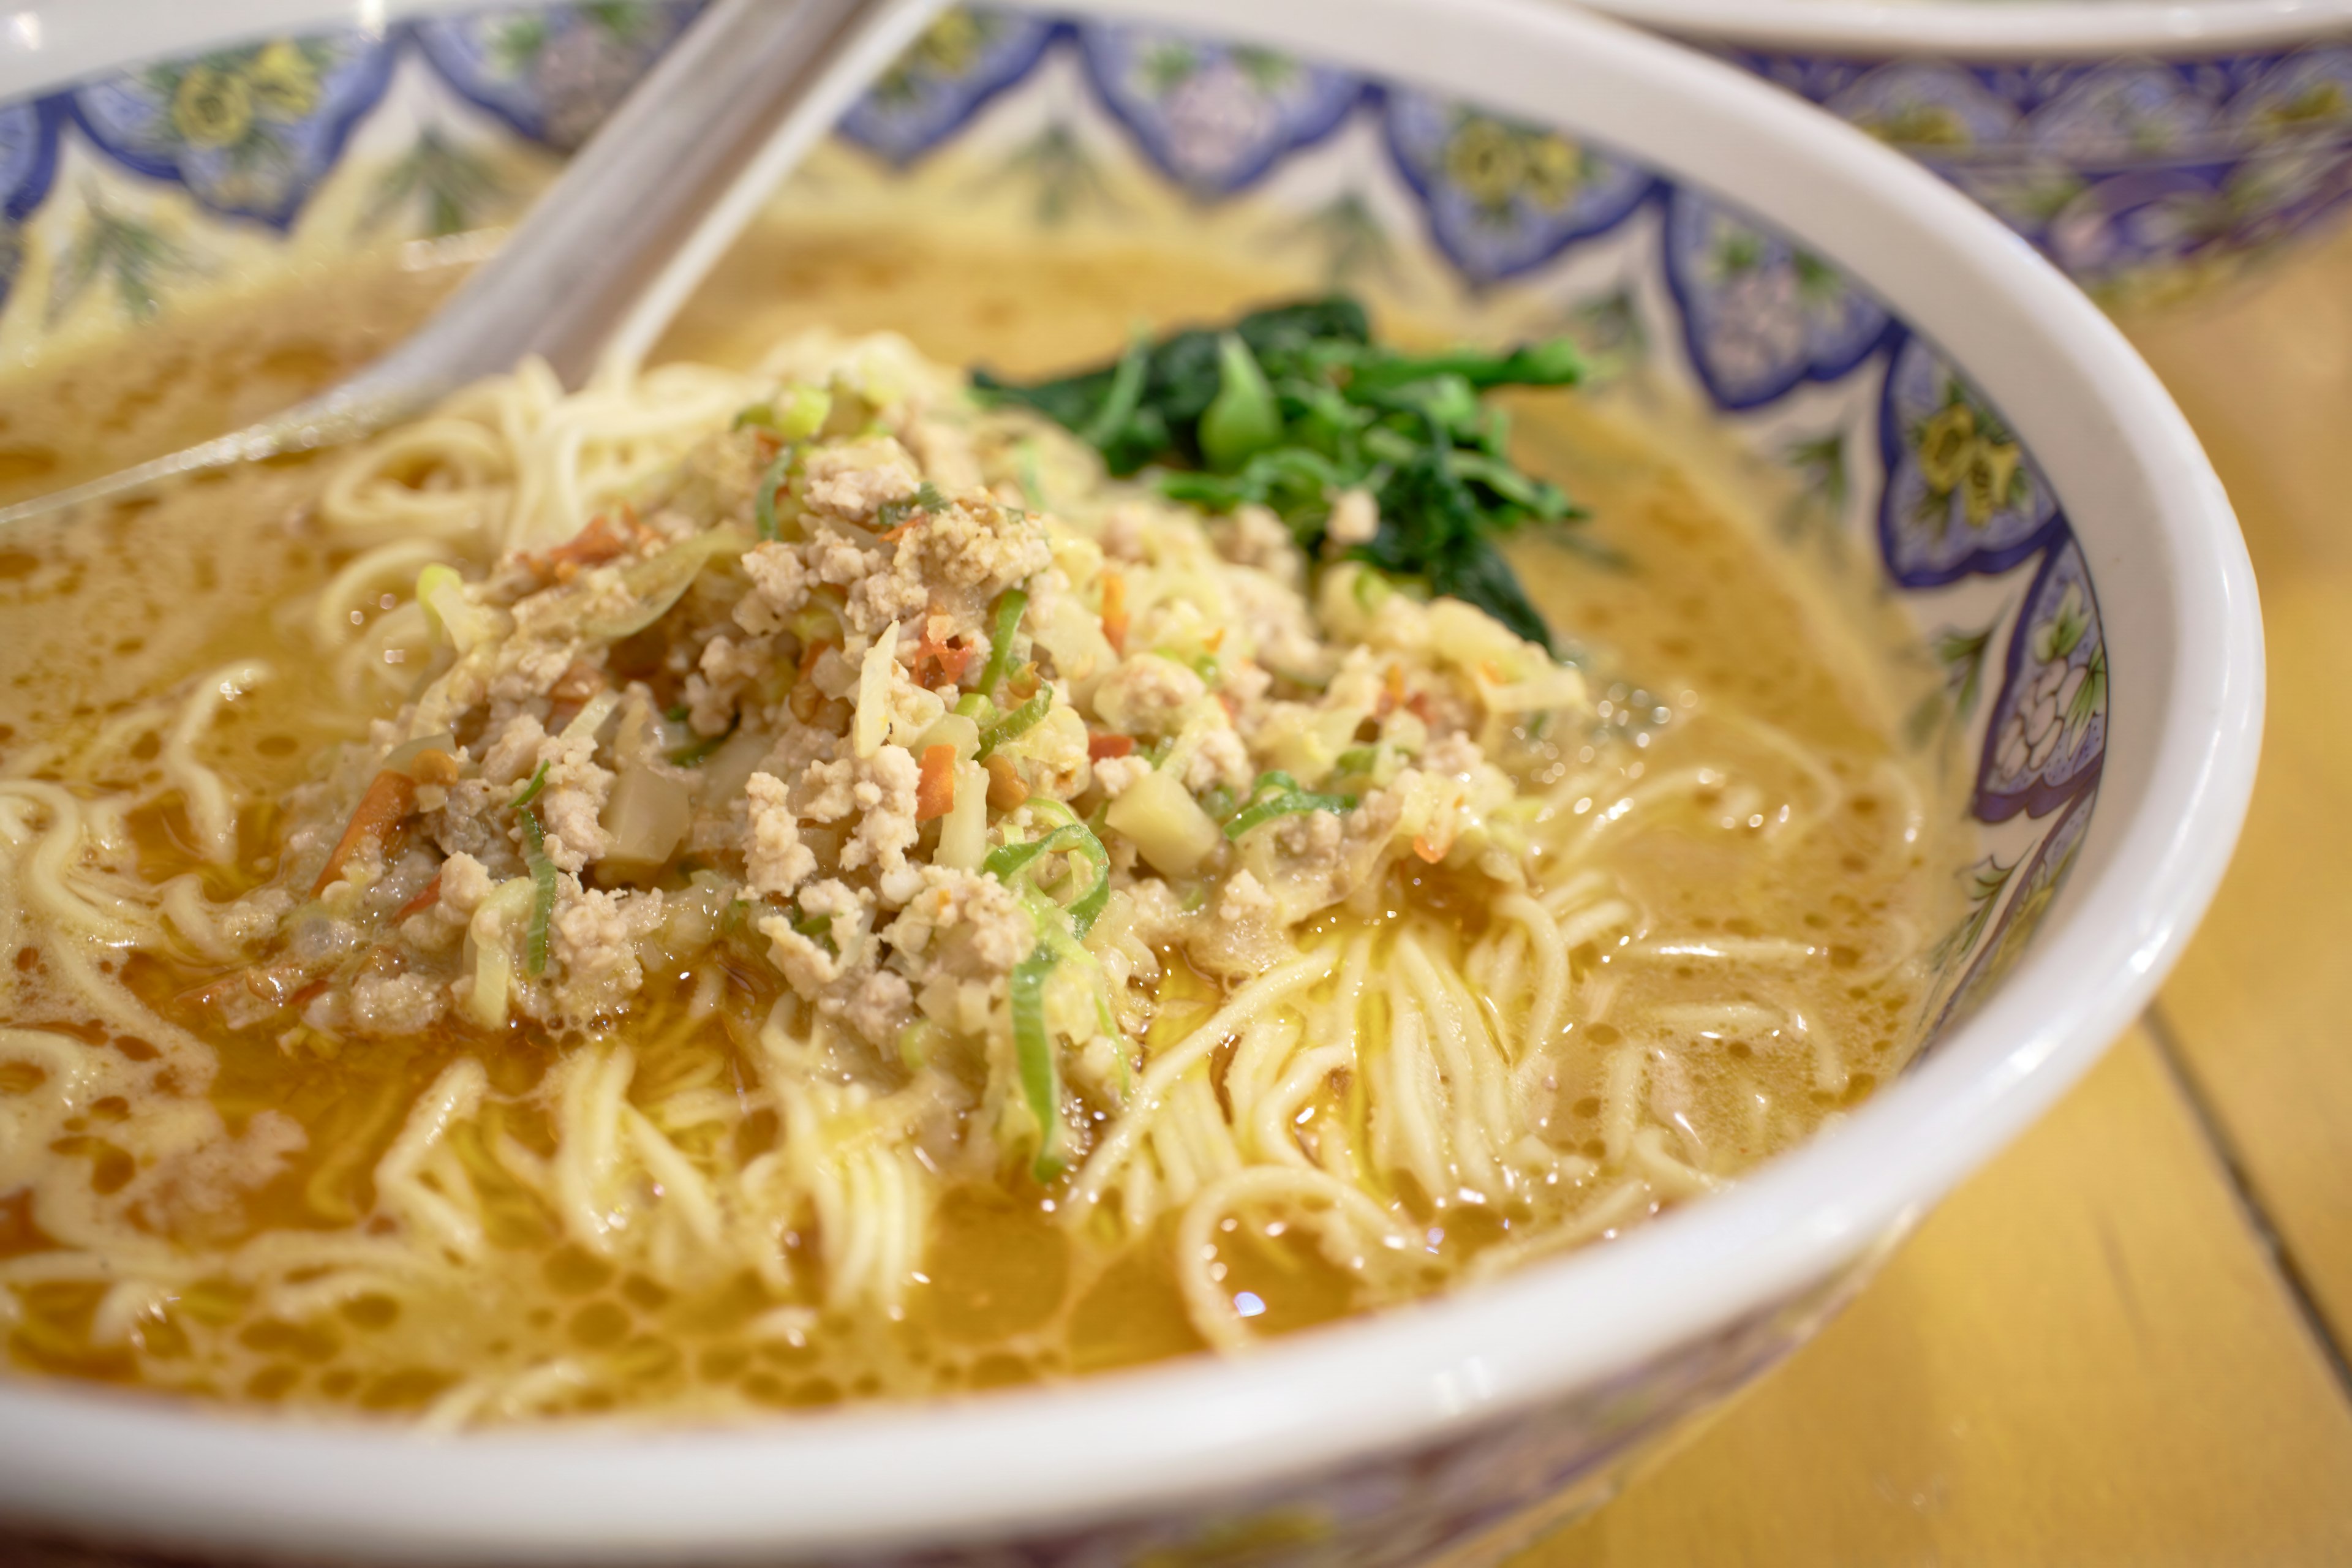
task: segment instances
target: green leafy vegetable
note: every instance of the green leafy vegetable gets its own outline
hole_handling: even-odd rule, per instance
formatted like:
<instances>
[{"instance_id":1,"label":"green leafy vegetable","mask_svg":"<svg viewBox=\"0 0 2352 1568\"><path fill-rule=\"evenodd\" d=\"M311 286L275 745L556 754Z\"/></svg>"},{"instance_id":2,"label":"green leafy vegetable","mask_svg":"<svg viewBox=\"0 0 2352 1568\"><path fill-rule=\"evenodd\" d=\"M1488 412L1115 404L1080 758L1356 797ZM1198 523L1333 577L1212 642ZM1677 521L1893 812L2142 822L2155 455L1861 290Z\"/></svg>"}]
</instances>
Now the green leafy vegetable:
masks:
<instances>
[{"instance_id":1,"label":"green leafy vegetable","mask_svg":"<svg viewBox=\"0 0 2352 1568\"><path fill-rule=\"evenodd\" d=\"M1306 791L1286 772L1270 771L1260 774L1246 803L1225 822L1223 830L1227 840L1238 840L1254 828L1282 816L1322 810L1340 815L1355 808L1355 796Z\"/></svg>"},{"instance_id":2,"label":"green leafy vegetable","mask_svg":"<svg viewBox=\"0 0 2352 1568\"><path fill-rule=\"evenodd\" d=\"M1468 350L1414 356L1373 342L1362 305L1339 295L1249 313L1224 331L1192 329L1130 348L1116 363L1067 377L1016 385L977 372L974 384L987 396L1035 408L1085 437L1118 475L1159 463L1163 494L1213 511L1262 503L1281 515L1310 558L1322 552L1333 506L1341 492L1362 489L1378 504L1378 534L1351 547L1349 555L1489 612L1519 636L1551 648L1549 631L1496 546L1501 536L1528 524L1559 525L1583 516L1559 487L1519 471L1507 458L1508 419L1480 395L1496 386L1571 384L1582 375L1578 351L1564 338L1525 344L1499 353Z\"/></svg>"},{"instance_id":3,"label":"green leafy vegetable","mask_svg":"<svg viewBox=\"0 0 2352 1568\"><path fill-rule=\"evenodd\" d=\"M1281 439L1283 420L1271 386L1246 343L1237 334L1225 333L1219 342L1220 392L1200 418L1198 437L1203 457L1215 470L1230 472Z\"/></svg>"}]
</instances>

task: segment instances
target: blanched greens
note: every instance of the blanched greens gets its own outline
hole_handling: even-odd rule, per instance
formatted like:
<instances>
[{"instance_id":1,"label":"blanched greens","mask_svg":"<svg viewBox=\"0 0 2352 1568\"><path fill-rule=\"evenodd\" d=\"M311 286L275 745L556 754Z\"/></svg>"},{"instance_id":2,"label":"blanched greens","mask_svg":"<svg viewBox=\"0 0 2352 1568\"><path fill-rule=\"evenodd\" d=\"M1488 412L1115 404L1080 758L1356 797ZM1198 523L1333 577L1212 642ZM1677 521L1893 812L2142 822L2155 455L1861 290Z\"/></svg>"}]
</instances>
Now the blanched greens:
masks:
<instances>
[{"instance_id":1,"label":"blanched greens","mask_svg":"<svg viewBox=\"0 0 2352 1568\"><path fill-rule=\"evenodd\" d=\"M1350 547L1349 554L1486 611L1520 636L1551 647L1549 630L1496 545L1499 536L1529 522L1562 524L1583 515L1557 486L1520 472L1507 457L1507 416L1479 395L1494 386L1572 384L1581 376L1580 358L1569 341L1554 339L1493 354L1469 351L1415 356L1373 342L1364 308L1350 297L1338 296L1250 312L1225 330L1192 329L1133 345L1118 362L1067 377L1022 384L975 373L982 395L1038 409L1096 446L1115 475L1161 464L1160 489L1171 498L1220 512L1251 501L1273 509L1312 558L1323 550L1336 500L1351 489L1369 492L1381 513L1377 534Z\"/></svg>"}]
</instances>

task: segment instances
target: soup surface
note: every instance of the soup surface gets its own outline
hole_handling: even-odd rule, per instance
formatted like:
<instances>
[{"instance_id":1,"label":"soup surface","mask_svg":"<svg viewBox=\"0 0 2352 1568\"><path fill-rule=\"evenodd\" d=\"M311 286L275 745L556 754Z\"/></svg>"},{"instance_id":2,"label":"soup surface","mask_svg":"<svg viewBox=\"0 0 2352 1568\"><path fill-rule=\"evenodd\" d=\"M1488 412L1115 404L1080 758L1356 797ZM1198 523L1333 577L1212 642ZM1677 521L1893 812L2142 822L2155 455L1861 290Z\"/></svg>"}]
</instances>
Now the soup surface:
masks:
<instances>
[{"instance_id":1,"label":"soup surface","mask_svg":"<svg viewBox=\"0 0 2352 1568\"><path fill-rule=\"evenodd\" d=\"M18 530L0 552L0 1322L12 1368L240 1401L396 1413L445 1426L620 1409L706 1415L1002 1386L1247 1343L1613 1236L1810 1135L1901 1066L1928 994L1922 936L1949 925L1971 847L1942 778L1898 742L1872 613L1816 584L1702 476L1704 458L1572 392L1517 394L1513 456L1590 508L1580 552L1531 531L1512 555L1567 663L1475 610L1297 544L1267 512L1201 513L1106 475L1085 442L1026 410L986 406L898 340L774 336L814 322L902 328L940 358L1041 369L1116 349L1124 322L1217 313L1267 292L1266 279L1136 253L1042 254L842 231L700 302L675 344L704 360L569 399L526 372L361 449L204 477L153 498Z\"/></svg>"}]
</instances>

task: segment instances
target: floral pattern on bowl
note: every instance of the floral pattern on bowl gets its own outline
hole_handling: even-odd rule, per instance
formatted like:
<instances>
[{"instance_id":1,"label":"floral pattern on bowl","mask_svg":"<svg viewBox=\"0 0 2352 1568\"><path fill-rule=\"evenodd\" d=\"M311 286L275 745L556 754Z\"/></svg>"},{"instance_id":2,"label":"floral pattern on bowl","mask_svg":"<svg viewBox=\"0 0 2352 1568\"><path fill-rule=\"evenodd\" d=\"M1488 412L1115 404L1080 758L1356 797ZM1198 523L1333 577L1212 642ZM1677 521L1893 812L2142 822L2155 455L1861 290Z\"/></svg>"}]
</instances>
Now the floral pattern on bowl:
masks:
<instances>
[{"instance_id":1,"label":"floral pattern on bowl","mask_svg":"<svg viewBox=\"0 0 2352 1568\"><path fill-rule=\"evenodd\" d=\"M1827 57L1746 48L1718 50L1725 58L1816 103L1913 156L1983 204L2085 286L2110 301L2170 297L2227 274L2323 225L2352 205L2352 37L2291 48L2218 56L2079 61L1982 62L1907 57Z\"/></svg>"},{"instance_id":2,"label":"floral pattern on bowl","mask_svg":"<svg viewBox=\"0 0 2352 1568\"><path fill-rule=\"evenodd\" d=\"M391 70L391 54L362 33L354 31L300 39L278 39L193 60L166 62L100 79L73 94L72 113L79 128L123 166L152 178L175 181L209 211L283 227L291 222L306 195L339 156L345 136L383 94Z\"/></svg>"},{"instance_id":3,"label":"floral pattern on bowl","mask_svg":"<svg viewBox=\"0 0 2352 1568\"><path fill-rule=\"evenodd\" d=\"M2002 821L2022 810L2042 816L2095 783L2103 759L2107 701L2107 659L2088 571L2079 548L2069 539L2048 552L2024 600L2024 609L2011 637L2003 688L1993 708L1978 778L1975 811L1986 822Z\"/></svg>"},{"instance_id":4,"label":"floral pattern on bowl","mask_svg":"<svg viewBox=\"0 0 2352 1568\"><path fill-rule=\"evenodd\" d=\"M2054 495L2000 418L1933 350L1914 338L1903 343L1885 376L1878 434L1888 479L1879 506L1880 540L1891 576L1907 587L1926 589L1966 574L2004 572L2044 548L2063 529Z\"/></svg>"},{"instance_id":5,"label":"floral pattern on bowl","mask_svg":"<svg viewBox=\"0 0 2352 1568\"><path fill-rule=\"evenodd\" d=\"M1623 221L1654 195L1657 183L1646 170L1538 127L1525 125L1406 89L1383 92L1386 136L1397 169L1421 199L1433 240L1468 280L1484 284L1518 276L1549 262L1579 240L1601 235Z\"/></svg>"},{"instance_id":6,"label":"floral pattern on bowl","mask_svg":"<svg viewBox=\"0 0 2352 1568\"><path fill-rule=\"evenodd\" d=\"M565 152L583 142L699 8L700 0L662 0L658 3L506 7L453 18L425 19L415 25L416 47L454 88L528 138Z\"/></svg>"},{"instance_id":7,"label":"floral pattern on bowl","mask_svg":"<svg viewBox=\"0 0 2352 1568\"><path fill-rule=\"evenodd\" d=\"M1080 37L1092 81L1103 100L1162 172L1189 190L1206 195L1231 195L1263 176L1286 154L1320 140L1339 126L1362 94L1361 82L1346 73L1295 61L1265 50L1208 43L1154 28L1106 24L1083 29Z\"/></svg>"},{"instance_id":8,"label":"floral pattern on bowl","mask_svg":"<svg viewBox=\"0 0 2352 1568\"><path fill-rule=\"evenodd\" d=\"M992 95L1026 77L1061 29L1051 18L1002 12L961 9L946 15L896 62L842 121L839 133L903 165L958 132Z\"/></svg>"},{"instance_id":9,"label":"floral pattern on bowl","mask_svg":"<svg viewBox=\"0 0 2352 1568\"><path fill-rule=\"evenodd\" d=\"M1832 383L1847 375L1884 341L1890 320L1885 309L1827 264L1745 218L1725 205L1695 192L1677 190L1666 204L1666 273L1682 310L1686 350L1715 403L1727 410L1751 408L1777 401L1805 381Z\"/></svg>"},{"instance_id":10,"label":"floral pattern on bowl","mask_svg":"<svg viewBox=\"0 0 2352 1568\"><path fill-rule=\"evenodd\" d=\"M1217 43L1015 10L977 8L943 16L844 119L840 144L877 179L915 179L951 155L1037 184L1039 222L1063 221L1101 163L1116 160L1190 204L1261 224L1265 242L1319 244L1334 278L1377 279L1408 262L1470 302L1517 294L1537 319L1572 327L1612 374L1649 376L1707 404L1797 490L1804 526L1869 566L1920 627L1923 661L1947 677L1911 718L1911 739L1965 758L1988 856L1971 875L1968 912L1936 946L1937 1030L1973 1006L2024 946L2076 858L2105 752L2108 673L2095 586L2056 495L1997 409L1873 295L1717 194L1683 187L1615 152L1423 91ZM36 351L72 313L76 331L128 332L222 286L215 256L241 254L247 275L481 226L486 159L576 145L691 15L691 4L504 9L409 21L381 35L266 40L232 54L123 73L0 109L0 286L37 275L40 285L0 296L0 345ZM926 1563L1401 1563L1496 1535L1570 1487L1596 1488L1633 1446L1745 1381L1798 1343L1867 1266L1865 1262L1598 1386L1323 1477L1271 1484L1264 1495L1041 1538L922 1554ZM1974 148L2015 131L2016 81L1913 74L1872 100L1917 143ZM2294 123L2328 147L2315 104L2342 81L2306 58L2294 76L2250 77L2226 106ZM2165 98L2141 86L2111 93L2036 79L2036 101L2067 106L2053 134L2075 146ZM1805 79L1864 102L1864 68Z\"/></svg>"}]
</instances>

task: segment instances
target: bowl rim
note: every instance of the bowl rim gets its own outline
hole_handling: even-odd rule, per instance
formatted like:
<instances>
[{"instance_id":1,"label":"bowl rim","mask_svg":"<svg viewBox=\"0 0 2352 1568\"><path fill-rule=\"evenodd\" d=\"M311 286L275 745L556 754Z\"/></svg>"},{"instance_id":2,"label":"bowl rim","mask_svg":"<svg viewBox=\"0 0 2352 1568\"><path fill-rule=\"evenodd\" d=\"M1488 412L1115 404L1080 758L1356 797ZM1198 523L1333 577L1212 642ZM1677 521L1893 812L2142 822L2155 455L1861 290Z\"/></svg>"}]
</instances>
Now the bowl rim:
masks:
<instances>
[{"instance_id":1,"label":"bowl rim","mask_svg":"<svg viewBox=\"0 0 2352 1568\"><path fill-rule=\"evenodd\" d=\"M1962 61L2095 60L2128 57L2193 58L2352 39L2352 0L1584 0L1591 7L1640 26L1706 44L1865 57L1947 56Z\"/></svg>"},{"instance_id":2,"label":"bowl rim","mask_svg":"<svg viewBox=\"0 0 2352 1568\"><path fill-rule=\"evenodd\" d=\"M1627 1236L1486 1286L1286 1341L1233 1360L1196 1359L1044 1389L714 1430L580 1428L429 1440L394 1429L268 1422L131 1395L0 1379L0 1515L36 1528L215 1550L330 1554L338 1560L609 1562L906 1547L1080 1525L1304 1477L1464 1432L1642 1364L1829 1278L1910 1222L2069 1088L2139 1012L2214 893L2248 803L2263 714L2263 639L2251 566L2221 485L2173 401L2109 321L1996 220L1901 156L1741 71L1611 21L1538 0L1447 0L1440 30L1430 0L1078 0L1062 11L1235 37L1467 98L1619 146L1671 178L1756 199L1780 226L1856 276L1932 342L1968 345L1952 356L2027 438L2070 511L2128 518L2078 539L2111 593L2136 575L2146 588L2105 605L2116 662L2106 800L2081 865L2016 972L1923 1063L1884 1089L1836 1131L1780 1158L1735 1188Z\"/></svg>"}]
</instances>

